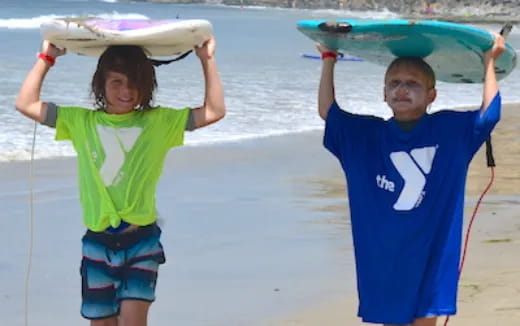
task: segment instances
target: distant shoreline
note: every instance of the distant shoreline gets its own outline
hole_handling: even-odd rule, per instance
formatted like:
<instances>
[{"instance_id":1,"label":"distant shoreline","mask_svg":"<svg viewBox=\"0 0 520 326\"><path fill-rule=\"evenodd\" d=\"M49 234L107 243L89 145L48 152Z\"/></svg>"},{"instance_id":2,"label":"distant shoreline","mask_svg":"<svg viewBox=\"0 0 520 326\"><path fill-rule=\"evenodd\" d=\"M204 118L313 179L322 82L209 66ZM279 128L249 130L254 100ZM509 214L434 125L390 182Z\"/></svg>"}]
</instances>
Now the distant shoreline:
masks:
<instances>
[{"instance_id":1,"label":"distant shoreline","mask_svg":"<svg viewBox=\"0 0 520 326\"><path fill-rule=\"evenodd\" d=\"M453 15L440 11L429 15L421 13L402 13L394 11L388 11L399 16L404 19L413 20L438 20L459 23L477 23L481 24L485 23L494 24L498 24L507 22L516 23L520 23L520 15L515 15L514 13L506 14L489 13L489 15ZM257 7L259 6L267 8L299 9L328 10L327 9L341 11L342 9L327 7L316 7L312 6L292 8L285 6L275 6L268 4L244 4L242 5L234 3L220 3L201 0L197 1L181 0L149 0L148 2L163 4L184 4L207 5L216 5L216 4L229 7ZM369 9L363 10L352 8L351 9L345 8L351 12L379 11L380 10Z\"/></svg>"},{"instance_id":2,"label":"distant shoreline","mask_svg":"<svg viewBox=\"0 0 520 326\"><path fill-rule=\"evenodd\" d=\"M407 16L406 15L401 18L412 20L438 20L457 23L469 23L482 24L486 23L493 24L502 24L507 22L516 23L520 23L520 17L504 16L453 16L433 15L429 15Z\"/></svg>"}]
</instances>

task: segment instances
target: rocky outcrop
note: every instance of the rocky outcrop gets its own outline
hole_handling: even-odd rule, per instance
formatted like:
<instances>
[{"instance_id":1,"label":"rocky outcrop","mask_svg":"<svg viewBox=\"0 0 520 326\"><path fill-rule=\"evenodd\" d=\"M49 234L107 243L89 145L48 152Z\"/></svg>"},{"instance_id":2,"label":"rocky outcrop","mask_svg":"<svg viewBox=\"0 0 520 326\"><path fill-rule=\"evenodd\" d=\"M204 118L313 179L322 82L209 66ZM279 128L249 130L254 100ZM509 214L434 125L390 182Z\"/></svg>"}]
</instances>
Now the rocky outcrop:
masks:
<instances>
[{"instance_id":1,"label":"rocky outcrop","mask_svg":"<svg viewBox=\"0 0 520 326\"><path fill-rule=\"evenodd\" d=\"M450 20L487 21L512 21L516 22L520 21L520 0L147 0L155 2L188 3L216 3L228 5L243 6L248 6L252 5L257 6L297 8L326 8L356 10L381 10L386 9L403 15L409 17L422 17L426 16L434 18L441 18L445 20Z\"/></svg>"}]
</instances>

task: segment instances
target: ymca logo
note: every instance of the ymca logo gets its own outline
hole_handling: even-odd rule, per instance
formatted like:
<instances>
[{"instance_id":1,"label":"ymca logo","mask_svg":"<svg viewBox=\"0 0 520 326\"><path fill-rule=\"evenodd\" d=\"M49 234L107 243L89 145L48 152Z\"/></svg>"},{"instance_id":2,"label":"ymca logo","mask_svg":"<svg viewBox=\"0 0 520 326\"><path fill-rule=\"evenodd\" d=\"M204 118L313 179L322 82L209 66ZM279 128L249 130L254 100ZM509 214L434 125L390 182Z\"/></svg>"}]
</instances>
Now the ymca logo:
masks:
<instances>
[{"instance_id":1,"label":"ymca logo","mask_svg":"<svg viewBox=\"0 0 520 326\"><path fill-rule=\"evenodd\" d=\"M399 211L407 211L419 206L425 194L424 189L426 182L426 175L430 174L437 147L435 146L414 149L409 153L403 151L399 152L394 152L390 154L390 158L393 164L401 176L404 180L404 186L393 208ZM376 175L376 182L378 187L391 192L395 192L395 183L390 180L384 175Z\"/></svg>"},{"instance_id":2,"label":"ymca logo","mask_svg":"<svg viewBox=\"0 0 520 326\"><path fill-rule=\"evenodd\" d=\"M106 126L98 125L97 128L99 139L102 145L105 155L105 159L100 169L100 174L106 187L118 184L123 176L123 174L121 170L125 162L127 153L130 152L142 132L141 128L134 127L118 129ZM97 159L97 153L93 153L94 159Z\"/></svg>"}]
</instances>

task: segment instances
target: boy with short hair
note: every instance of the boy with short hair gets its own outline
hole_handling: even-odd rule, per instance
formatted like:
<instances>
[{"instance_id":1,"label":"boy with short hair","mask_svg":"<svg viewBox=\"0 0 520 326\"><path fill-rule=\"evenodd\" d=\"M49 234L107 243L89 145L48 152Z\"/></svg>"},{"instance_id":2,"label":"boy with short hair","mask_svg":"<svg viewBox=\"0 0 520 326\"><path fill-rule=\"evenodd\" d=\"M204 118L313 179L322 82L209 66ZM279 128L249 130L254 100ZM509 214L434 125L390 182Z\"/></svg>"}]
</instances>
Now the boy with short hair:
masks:
<instances>
[{"instance_id":1,"label":"boy with short hair","mask_svg":"<svg viewBox=\"0 0 520 326\"><path fill-rule=\"evenodd\" d=\"M346 175L356 262L359 308L358 315L364 322L394 325L434 326L438 316L455 314L461 241L465 184L468 167L473 156L488 137L499 119L501 102L494 67L495 61L505 48L503 36L496 34L494 46L483 55L485 72L483 98L481 110L464 112L446 111L427 114L427 108L436 99L435 76L430 66L420 58L398 58L389 65L384 80L384 99L393 112L393 118L386 121L380 118L349 113L341 110L335 101L333 76L336 53L319 44L317 49L322 53L323 65L319 90L318 107L320 116L326 121L324 145L339 160Z\"/></svg>"}]
</instances>

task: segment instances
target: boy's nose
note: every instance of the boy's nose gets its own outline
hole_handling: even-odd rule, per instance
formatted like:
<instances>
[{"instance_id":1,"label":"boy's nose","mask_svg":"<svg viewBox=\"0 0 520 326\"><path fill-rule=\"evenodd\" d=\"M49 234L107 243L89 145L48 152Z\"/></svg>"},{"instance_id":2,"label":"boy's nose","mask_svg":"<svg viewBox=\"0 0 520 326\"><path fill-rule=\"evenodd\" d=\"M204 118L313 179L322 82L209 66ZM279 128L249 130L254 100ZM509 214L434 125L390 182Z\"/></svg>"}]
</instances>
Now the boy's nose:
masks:
<instances>
[{"instance_id":1,"label":"boy's nose","mask_svg":"<svg viewBox=\"0 0 520 326\"><path fill-rule=\"evenodd\" d=\"M409 90L404 83L401 83L396 87L395 92L398 94L408 94L409 92Z\"/></svg>"},{"instance_id":2,"label":"boy's nose","mask_svg":"<svg viewBox=\"0 0 520 326\"><path fill-rule=\"evenodd\" d=\"M132 88L127 84L126 84L122 86L120 90L122 93L126 95L131 93Z\"/></svg>"}]
</instances>

